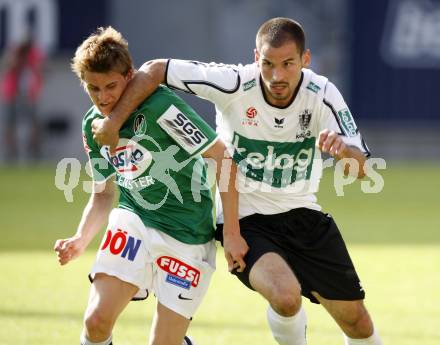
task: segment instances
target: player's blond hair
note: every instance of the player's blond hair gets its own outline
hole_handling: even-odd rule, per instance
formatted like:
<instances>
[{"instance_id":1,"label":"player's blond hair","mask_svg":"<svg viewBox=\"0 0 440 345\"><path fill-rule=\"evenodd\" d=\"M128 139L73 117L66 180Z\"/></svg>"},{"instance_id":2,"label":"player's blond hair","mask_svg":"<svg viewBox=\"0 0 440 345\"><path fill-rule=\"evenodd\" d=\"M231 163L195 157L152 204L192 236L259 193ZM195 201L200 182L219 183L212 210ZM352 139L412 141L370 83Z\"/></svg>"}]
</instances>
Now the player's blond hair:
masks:
<instances>
[{"instance_id":1,"label":"player's blond hair","mask_svg":"<svg viewBox=\"0 0 440 345\"><path fill-rule=\"evenodd\" d=\"M77 49L71 63L71 68L82 82L86 71L92 72L105 73L115 71L125 76L133 67L132 60L128 48L128 43L123 37L121 33L110 26L105 28L99 27L96 32L90 35Z\"/></svg>"}]
</instances>

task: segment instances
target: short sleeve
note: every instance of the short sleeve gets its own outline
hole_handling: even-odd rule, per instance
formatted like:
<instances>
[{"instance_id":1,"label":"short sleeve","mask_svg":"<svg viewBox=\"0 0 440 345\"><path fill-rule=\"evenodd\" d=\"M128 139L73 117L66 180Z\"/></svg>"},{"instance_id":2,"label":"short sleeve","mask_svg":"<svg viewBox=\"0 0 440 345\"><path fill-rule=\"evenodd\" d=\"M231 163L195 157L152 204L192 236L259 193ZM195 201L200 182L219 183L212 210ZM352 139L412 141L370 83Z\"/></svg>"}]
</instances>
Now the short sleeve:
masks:
<instances>
[{"instance_id":1,"label":"short sleeve","mask_svg":"<svg viewBox=\"0 0 440 345\"><path fill-rule=\"evenodd\" d=\"M90 166L94 183L100 183L105 182L108 178L115 174L115 170L108 160L102 156L101 151L105 151L97 145L97 144L93 139L91 131L91 120L84 120L83 127L83 142L84 148L89 158Z\"/></svg>"},{"instance_id":2,"label":"short sleeve","mask_svg":"<svg viewBox=\"0 0 440 345\"><path fill-rule=\"evenodd\" d=\"M167 64L166 77L166 82L169 87L173 89L177 89L189 93L194 94L200 97L208 100L221 107L230 101L230 96L239 90L241 81L239 70L239 66L213 63L206 63L195 61L178 60L170 59Z\"/></svg>"},{"instance_id":3,"label":"short sleeve","mask_svg":"<svg viewBox=\"0 0 440 345\"><path fill-rule=\"evenodd\" d=\"M327 129L335 131L341 135L346 144L358 147L366 156L370 156L369 150L356 124L353 116L350 111L341 94L334 84L328 82L325 89L323 103L324 103L321 114L319 130Z\"/></svg>"}]
</instances>

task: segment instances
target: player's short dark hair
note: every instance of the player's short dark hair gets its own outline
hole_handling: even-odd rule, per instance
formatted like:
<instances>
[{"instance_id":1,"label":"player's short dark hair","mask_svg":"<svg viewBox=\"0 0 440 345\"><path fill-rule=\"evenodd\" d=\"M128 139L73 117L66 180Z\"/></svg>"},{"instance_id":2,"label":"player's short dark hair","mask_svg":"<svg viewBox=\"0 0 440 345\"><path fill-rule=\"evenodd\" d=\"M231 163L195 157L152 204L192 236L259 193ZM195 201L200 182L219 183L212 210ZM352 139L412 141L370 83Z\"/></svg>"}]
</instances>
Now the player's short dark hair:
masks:
<instances>
[{"instance_id":1,"label":"player's short dark hair","mask_svg":"<svg viewBox=\"0 0 440 345\"><path fill-rule=\"evenodd\" d=\"M296 44L301 55L302 55L305 49L305 34L301 25L297 22L289 18L277 17L269 20L262 24L257 33L256 38L256 47L259 52L264 43L268 43L272 47L278 48L289 41L294 41Z\"/></svg>"}]
</instances>

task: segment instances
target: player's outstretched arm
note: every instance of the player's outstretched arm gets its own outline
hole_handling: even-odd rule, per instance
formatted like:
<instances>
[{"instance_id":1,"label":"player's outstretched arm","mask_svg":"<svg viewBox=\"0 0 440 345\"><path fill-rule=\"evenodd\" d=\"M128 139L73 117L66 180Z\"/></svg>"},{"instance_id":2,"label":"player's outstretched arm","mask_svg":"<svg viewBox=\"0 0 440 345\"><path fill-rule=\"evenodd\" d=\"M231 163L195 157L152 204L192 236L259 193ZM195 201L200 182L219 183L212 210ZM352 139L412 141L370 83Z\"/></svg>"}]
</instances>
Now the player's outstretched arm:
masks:
<instances>
[{"instance_id":1,"label":"player's outstretched arm","mask_svg":"<svg viewBox=\"0 0 440 345\"><path fill-rule=\"evenodd\" d=\"M224 240L223 244L224 248L225 257L228 263L228 271L235 269L240 272L244 271L245 265L244 258L249 248L246 242L240 233L240 229L238 217L238 201L239 195L236 189L236 182L237 167L235 163L229 155L223 142L218 140L214 145L204 152L203 157L211 158L216 161L216 178L222 202L224 218L223 236Z\"/></svg>"},{"instance_id":2,"label":"player's outstretched arm","mask_svg":"<svg viewBox=\"0 0 440 345\"><path fill-rule=\"evenodd\" d=\"M120 128L134 110L149 96L150 96L165 79L167 60L163 59L158 59L146 62L142 66L135 74L133 78L128 84L117 104L110 115L103 119L95 119L92 124L93 139L100 145L109 145L112 153L118 142Z\"/></svg>"},{"instance_id":3,"label":"player's outstretched arm","mask_svg":"<svg viewBox=\"0 0 440 345\"><path fill-rule=\"evenodd\" d=\"M343 140L341 136L337 133L328 129L323 129L319 134L317 145L319 149L323 152L327 153L334 157L338 160L343 159L352 159L356 160L358 164L358 168L355 175L359 178L363 178L365 175L364 166L366 159L365 155L355 146L347 145ZM350 168L348 163L344 169L344 174L347 175L350 173Z\"/></svg>"},{"instance_id":4,"label":"player's outstretched arm","mask_svg":"<svg viewBox=\"0 0 440 345\"><path fill-rule=\"evenodd\" d=\"M114 179L110 179L105 183L105 187L103 189L103 184L94 185L94 190L90 198L88 203L84 209L82 217L79 225L76 234L70 238L57 240L54 246L54 250L56 251L59 263L63 265L80 256L85 250L98 231L100 230L107 220L110 210L111 210L115 194Z\"/></svg>"}]
</instances>

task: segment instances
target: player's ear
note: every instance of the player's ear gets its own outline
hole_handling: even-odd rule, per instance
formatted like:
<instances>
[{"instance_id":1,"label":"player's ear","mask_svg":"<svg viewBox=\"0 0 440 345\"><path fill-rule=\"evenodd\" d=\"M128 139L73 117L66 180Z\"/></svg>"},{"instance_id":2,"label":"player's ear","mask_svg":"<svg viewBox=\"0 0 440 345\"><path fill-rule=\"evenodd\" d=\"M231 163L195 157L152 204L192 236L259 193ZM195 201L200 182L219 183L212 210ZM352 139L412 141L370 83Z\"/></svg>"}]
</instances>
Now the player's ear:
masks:
<instances>
[{"instance_id":1,"label":"player's ear","mask_svg":"<svg viewBox=\"0 0 440 345\"><path fill-rule=\"evenodd\" d=\"M132 68L127 72L126 77L127 80L131 80L133 78L134 74L134 69Z\"/></svg>"},{"instance_id":2,"label":"player's ear","mask_svg":"<svg viewBox=\"0 0 440 345\"><path fill-rule=\"evenodd\" d=\"M310 49L306 49L303 53L301 58L302 62L302 67L309 67L311 60L311 54Z\"/></svg>"},{"instance_id":3,"label":"player's ear","mask_svg":"<svg viewBox=\"0 0 440 345\"><path fill-rule=\"evenodd\" d=\"M258 62L259 60L260 55L257 49L256 47L254 50L254 54L255 60L253 61Z\"/></svg>"}]
</instances>

